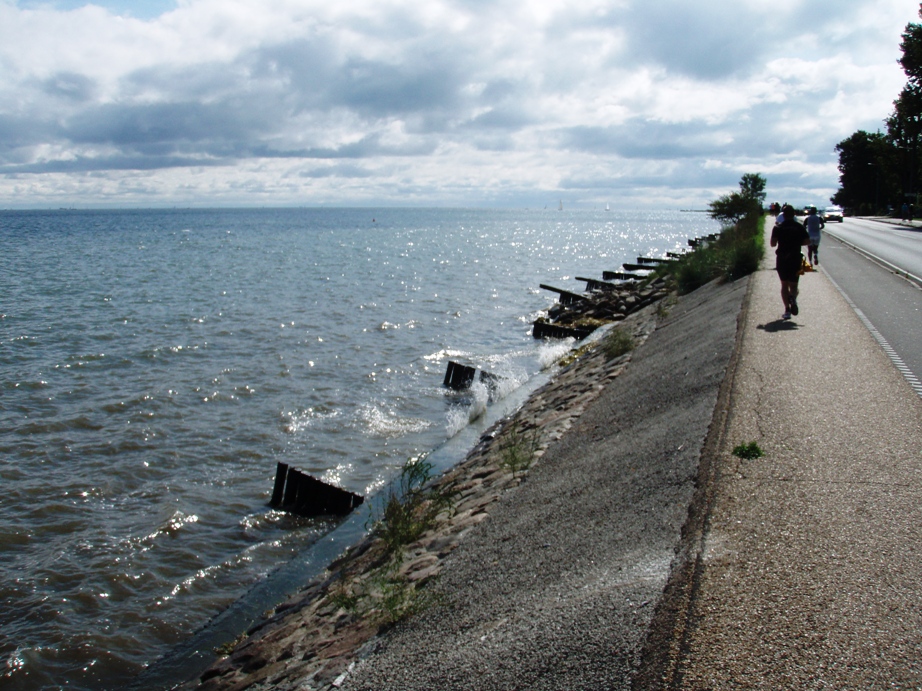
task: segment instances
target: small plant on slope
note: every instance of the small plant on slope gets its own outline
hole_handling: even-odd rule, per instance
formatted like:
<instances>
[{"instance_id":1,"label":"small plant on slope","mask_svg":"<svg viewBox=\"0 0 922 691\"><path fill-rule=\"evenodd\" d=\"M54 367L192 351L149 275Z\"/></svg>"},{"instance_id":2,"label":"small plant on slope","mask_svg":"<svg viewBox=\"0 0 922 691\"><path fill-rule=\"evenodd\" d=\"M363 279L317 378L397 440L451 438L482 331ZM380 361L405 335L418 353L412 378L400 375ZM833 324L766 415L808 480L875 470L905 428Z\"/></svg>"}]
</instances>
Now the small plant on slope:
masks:
<instances>
[{"instance_id":1,"label":"small plant on slope","mask_svg":"<svg viewBox=\"0 0 922 691\"><path fill-rule=\"evenodd\" d=\"M750 460L762 457L764 453L755 441L753 441L746 444L741 444L736 446L732 451L733 455L743 459Z\"/></svg>"}]
</instances>

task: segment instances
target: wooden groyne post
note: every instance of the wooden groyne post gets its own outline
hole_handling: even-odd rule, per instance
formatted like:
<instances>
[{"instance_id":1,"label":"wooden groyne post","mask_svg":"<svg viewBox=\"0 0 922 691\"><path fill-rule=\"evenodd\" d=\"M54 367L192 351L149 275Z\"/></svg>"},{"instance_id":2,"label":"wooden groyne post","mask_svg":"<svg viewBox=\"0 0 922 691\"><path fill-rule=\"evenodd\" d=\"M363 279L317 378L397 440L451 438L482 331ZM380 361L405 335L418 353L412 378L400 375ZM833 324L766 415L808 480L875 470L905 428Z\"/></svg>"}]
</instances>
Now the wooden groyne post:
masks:
<instances>
[{"instance_id":1,"label":"wooden groyne post","mask_svg":"<svg viewBox=\"0 0 922 691\"><path fill-rule=\"evenodd\" d=\"M311 517L325 515L345 515L364 502L364 497L344 489L326 483L296 468L292 468L287 464L279 461L270 505L299 515Z\"/></svg>"},{"instance_id":2,"label":"wooden groyne post","mask_svg":"<svg viewBox=\"0 0 922 691\"><path fill-rule=\"evenodd\" d=\"M666 264L673 263L675 259L638 256L636 261L640 264L652 264L656 265L661 264Z\"/></svg>"},{"instance_id":3,"label":"wooden groyne post","mask_svg":"<svg viewBox=\"0 0 922 691\"><path fill-rule=\"evenodd\" d=\"M603 280L607 281L616 280L640 280L646 277L644 274L631 273L620 271L603 271Z\"/></svg>"},{"instance_id":4,"label":"wooden groyne post","mask_svg":"<svg viewBox=\"0 0 922 691\"><path fill-rule=\"evenodd\" d=\"M566 305L584 302L588 300L586 296L581 294L575 293L544 284L538 285L542 289L557 293L561 304Z\"/></svg>"},{"instance_id":5,"label":"wooden groyne post","mask_svg":"<svg viewBox=\"0 0 922 691\"><path fill-rule=\"evenodd\" d=\"M581 340L587 337L592 331L591 329L585 329L561 326L541 321L535 321L533 324L533 337L536 339L552 338L557 339L574 338L577 340Z\"/></svg>"},{"instance_id":6,"label":"wooden groyne post","mask_svg":"<svg viewBox=\"0 0 922 691\"><path fill-rule=\"evenodd\" d=\"M630 271L648 271L652 268L650 266L643 264L625 263L621 265L625 270ZM641 276L645 278L645 275Z\"/></svg>"},{"instance_id":7,"label":"wooden groyne post","mask_svg":"<svg viewBox=\"0 0 922 691\"><path fill-rule=\"evenodd\" d=\"M469 388L478 377L476 368L458 363L449 360L442 386L460 391ZM482 370L479 373L479 380L485 384L490 390L494 389L501 379L501 377L486 371Z\"/></svg>"},{"instance_id":8,"label":"wooden groyne post","mask_svg":"<svg viewBox=\"0 0 922 691\"><path fill-rule=\"evenodd\" d=\"M613 291L619 288L617 284L590 278L575 276L576 280L585 281L587 285L586 290L590 292L607 291Z\"/></svg>"},{"instance_id":9,"label":"wooden groyne post","mask_svg":"<svg viewBox=\"0 0 922 691\"><path fill-rule=\"evenodd\" d=\"M462 390L470 387L474 380L476 375L476 369L453 361L449 361L443 383L444 386L455 390Z\"/></svg>"}]
</instances>

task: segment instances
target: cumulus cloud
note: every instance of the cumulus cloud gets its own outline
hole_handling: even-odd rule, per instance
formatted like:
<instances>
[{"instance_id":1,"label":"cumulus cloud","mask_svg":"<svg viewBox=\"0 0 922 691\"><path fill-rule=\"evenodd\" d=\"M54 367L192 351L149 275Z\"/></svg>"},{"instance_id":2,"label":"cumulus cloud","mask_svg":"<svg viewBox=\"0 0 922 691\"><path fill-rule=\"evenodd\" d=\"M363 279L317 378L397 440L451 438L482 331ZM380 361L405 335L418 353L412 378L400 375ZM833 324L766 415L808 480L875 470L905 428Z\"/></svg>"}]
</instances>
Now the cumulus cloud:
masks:
<instances>
[{"instance_id":1,"label":"cumulus cloud","mask_svg":"<svg viewBox=\"0 0 922 691\"><path fill-rule=\"evenodd\" d=\"M779 198L821 200L838 186L834 145L857 129L879 129L905 79L898 67L900 33L917 11L898 0L869 4L855 0L723 0L695 5L684 1L590 0L578 5L560 0L410 0L263 0L136 0L32 2L0 0L0 205L321 203L542 204L567 190L571 207L619 198L626 205L660 203L698 206L735 186L741 173L762 171Z\"/></svg>"}]
</instances>

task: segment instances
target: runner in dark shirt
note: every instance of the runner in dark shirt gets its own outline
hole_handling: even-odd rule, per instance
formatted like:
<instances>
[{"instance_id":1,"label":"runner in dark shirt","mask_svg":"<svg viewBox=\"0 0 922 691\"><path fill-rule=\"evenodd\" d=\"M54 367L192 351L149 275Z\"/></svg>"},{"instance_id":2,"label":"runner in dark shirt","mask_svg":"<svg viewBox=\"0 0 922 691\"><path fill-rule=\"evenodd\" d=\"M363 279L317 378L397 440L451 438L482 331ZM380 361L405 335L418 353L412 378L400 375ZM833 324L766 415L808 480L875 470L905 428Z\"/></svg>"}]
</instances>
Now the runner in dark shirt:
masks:
<instances>
[{"instance_id":1,"label":"runner in dark shirt","mask_svg":"<svg viewBox=\"0 0 922 691\"><path fill-rule=\"evenodd\" d=\"M782 210L784 221L774 226L770 241L771 247L776 247L776 267L781 283L781 296L785 306L785 311L781 318L788 320L792 315L797 315L799 310L796 300L798 293L798 284L802 259L801 248L809 243L809 236L804 226L796 220L794 209L789 205L785 205Z\"/></svg>"}]
</instances>

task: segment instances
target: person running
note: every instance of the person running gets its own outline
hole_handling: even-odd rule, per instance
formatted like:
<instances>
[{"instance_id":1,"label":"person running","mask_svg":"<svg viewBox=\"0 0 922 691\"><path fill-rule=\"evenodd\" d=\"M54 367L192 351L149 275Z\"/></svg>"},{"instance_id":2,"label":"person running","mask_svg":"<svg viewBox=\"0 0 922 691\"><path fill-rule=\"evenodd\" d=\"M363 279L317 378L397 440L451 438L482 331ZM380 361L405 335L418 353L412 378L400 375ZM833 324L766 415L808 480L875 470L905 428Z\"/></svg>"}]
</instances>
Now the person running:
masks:
<instances>
[{"instance_id":1,"label":"person running","mask_svg":"<svg viewBox=\"0 0 922 691\"><path fill-rule=\"evenodd\" d=\"M781 296L786 309L781 318L788 320L794 315L798 315L799 309L796 299L798 294L798 284L802 259L801 248L809 243L810 238L804 226L796 220L794 209L789 205L785 205L782 210L784 221L774 226L770 240L770 245L776 248L776 268L781 284Z\"/></svg>"},{"instance_id":2,"label":"person running","mask_svg":"<svg viewBox=\"0 0 922 691\"><path fill-rule=\"evenodd\" d=\"M818 248L821 238L821 231L825 226L825 221L817 212L816 207L810 207L804 223L809 236L808 251L808 260L812 266L818 265Z\"/></svg>"}]
</instances>

